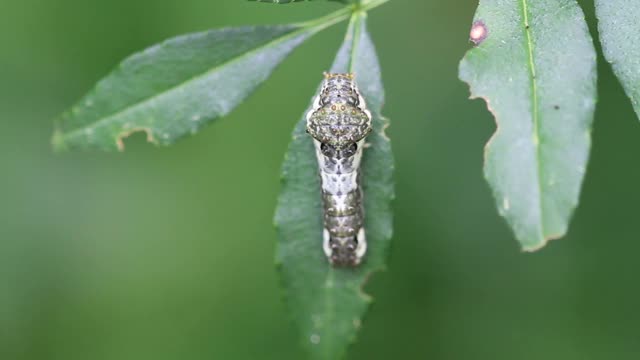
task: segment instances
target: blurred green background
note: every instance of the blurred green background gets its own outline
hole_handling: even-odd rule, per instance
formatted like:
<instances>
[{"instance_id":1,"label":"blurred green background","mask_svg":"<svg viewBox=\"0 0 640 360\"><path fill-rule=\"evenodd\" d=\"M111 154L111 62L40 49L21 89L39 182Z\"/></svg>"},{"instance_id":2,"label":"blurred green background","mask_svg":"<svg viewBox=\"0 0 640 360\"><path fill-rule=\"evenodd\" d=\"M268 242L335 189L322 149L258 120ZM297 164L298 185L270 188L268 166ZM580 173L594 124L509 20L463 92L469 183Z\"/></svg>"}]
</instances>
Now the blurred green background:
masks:
<instances>
[{"instance_id":1,"label":"blurred green background","mask_svg":"<svg viewBox=\"0 0 640 360\"><path fill-rule=\"evenodd\" d=\"M193 0L171 1L133 0L90 1L74 0L0 0L0 284L0 359L119 359L303 359L295 329L282 302L273 260L276 239L272 216L279 187L279 167L293 129L341 41L346 23L329 29L302 46L245 105L201 133L165 149L146 144L141 134L129 138L125 154L81 153L53 154L49 145L53 118L71 105L125 56L169 37L215 27L295 22L337 9L339 4L322 2L277 6L234 0ZM397 168L397 191L394 244L388 271L374 276L366 288L376 299L348 359L637 359L640 354L640 287L638 283L640 180L640 125L605 60L599 58L599 104L596 114L592 155L579 206L567 237L534 254L522 254L505 222L497 214L491 194L481 174L483 146L496 127L483 102L468 100L468 87L457 79L457 63L470 45L466 39L477 1L394 1L371 12L370 27L379 52L387 93L386 114L391 118ZM583 1L592 32L596 35L592 1Z\"/></svg>"}]
</instances>

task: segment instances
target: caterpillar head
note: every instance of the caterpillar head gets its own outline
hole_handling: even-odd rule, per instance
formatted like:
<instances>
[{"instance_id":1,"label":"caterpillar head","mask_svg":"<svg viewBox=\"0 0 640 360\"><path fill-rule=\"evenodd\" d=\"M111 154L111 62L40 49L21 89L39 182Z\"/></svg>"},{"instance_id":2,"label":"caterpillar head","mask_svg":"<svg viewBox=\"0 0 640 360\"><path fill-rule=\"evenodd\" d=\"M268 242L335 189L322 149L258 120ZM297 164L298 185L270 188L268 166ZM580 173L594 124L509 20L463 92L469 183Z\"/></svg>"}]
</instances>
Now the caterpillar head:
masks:
<instances>
[{"instance_id":1,"label":"caterpillar head","mask_svg":"<svg viewBox=\"0 0 640 360\"><path fill-rule=\"evenodd\" d=\"M367 136L371 131L371 113L367 110L365 102L358 89L353 74L326 74L320 92L316 98L312 109L307 115L307 131L314 139L339 149L345 148Z\"/></svg>"}]
</instances>

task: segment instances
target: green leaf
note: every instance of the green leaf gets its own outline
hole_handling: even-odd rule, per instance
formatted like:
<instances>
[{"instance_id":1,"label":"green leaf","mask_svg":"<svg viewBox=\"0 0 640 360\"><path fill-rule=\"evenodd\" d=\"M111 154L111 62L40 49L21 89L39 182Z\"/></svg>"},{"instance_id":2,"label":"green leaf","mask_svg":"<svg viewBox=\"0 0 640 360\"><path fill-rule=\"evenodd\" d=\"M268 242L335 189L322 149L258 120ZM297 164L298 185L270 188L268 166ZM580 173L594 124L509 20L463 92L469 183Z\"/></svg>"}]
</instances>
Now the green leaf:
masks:
<instances>
[{"instance_id":1,"label":"green leaf","mask_svg":"<svg viewBox=\"0 0 640 360\"><path fill-rule=\"evenodd\" d=\"M277 26L255 26L215 30L177 37L151 47L126 59L110 74L99 82L94 89L57 120L53 141L54 147L59 150L80 149L123 150L124 146L122 139L134 132L145 131L150 142L163 145L169 144L186 135L196 133L206 124L229 113L257 88L290 53L295 48L317 32L349 16L349 9L343 9L315 21L301 24Z\"/></svg>"},{"instance_id":2,"label":"green leaf","mask_svg":"<svg viewBox=\"0 0 640 360\"><path fill-rule=\"evenodd\" d=\"M611 63L615 74L622 84L626 93L630 98L636 113L640 119L640 2L636 0L595 0L599 32L605 58Z\"/></svg>"},{"instance_id":3,"label":"green leaf","mask_svg":"<svg viewBox=\"0 0 640 360\"><path fill-rule=\"evenodd\" d=\"M370 297L363 292L363 287L372 272L384 268L392 233L392 217L390 202L394 195L392 175L394 164L389 140L384 133L389 121L381 116L384 93L376 52L366 28L366 14L359 12L352 17L345 41L338 53L331 69L332 72L354 72L359 87L373 115L373 131L367 139L371 146L365 150L362 166L366 232L369 249L364 261L357 269L331 268L322 250L322 211L318 167L311 138L305 132L306 121L304 116L297 125L283 165L283 185L279 198L275 220L279 235L277 258L289 308L294 320L301 331L304 344L314 359L339 359L354 340L363 316L371 301Z\"/></svg>"},{"instance_id":4,"label":"green leaf","mask_svg":"<svg viewBox=\"0 0 640 360\"><path fill-rule=\"evenodd\" d=\"M459 67L460 79L470 84L472 98L484 98L497 121L497 130L485 149L485 175L493 190L500 213L505 217L525 250L535 250L545 245L548 240L561 237L566 233L570 217L577 203L588 160L591 127L596 99L596 54L581 10L575 0L481 0L472 26L471 39L477 46L467 52Z\"/></svg>"}]
</instances>

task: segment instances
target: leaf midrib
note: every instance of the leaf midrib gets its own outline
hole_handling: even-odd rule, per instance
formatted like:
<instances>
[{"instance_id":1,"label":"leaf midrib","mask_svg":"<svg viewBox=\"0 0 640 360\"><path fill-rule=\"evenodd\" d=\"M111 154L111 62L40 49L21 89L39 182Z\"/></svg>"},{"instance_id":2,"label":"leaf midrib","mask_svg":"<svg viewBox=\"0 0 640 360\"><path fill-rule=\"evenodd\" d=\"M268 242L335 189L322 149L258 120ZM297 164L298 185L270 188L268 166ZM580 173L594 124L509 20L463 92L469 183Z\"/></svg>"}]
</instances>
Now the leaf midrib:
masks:
<instances>
[{"instance_id":1,"label":"leaf midrib","mask_svg":"<svg viewBox=\"0 0 640 360\"><path fill-rule=\"evenodd\" d=\"M532 97L533 143L535 150L537 185L539 200L540 230L541 241L544 241L545 237L544 227L543 204L541 173L541 168L539 148L540 141L539 136L539 110L537 86L536 68L534 58L534 48L529 21L528 0L521 0L526 44L525 43L528 53L528 68L530 77Z\"/></svg>"},{"instance_id":2,"label":"leaf midrib","mask_svg":"<svg viewBox=\"0 0 640 360\"><path fill-rule=\"evenodd\" d=\"M354 60L356 57L357 47L359 40L361 31L360 20L365 16L365 12L354 12L351 17L347 32L347 34L351 34L351 48L349 52L349 60L346 71L353 73L354 67ZM326 291L325 294L325 309L329 324L333 323L335 315L335 296L334 289L332 286L332 292ZM329 336L327 337L332 339L329 341L324 340L323 347L326 359L330 359L332 353L333 343L332 345L333 338ZM330 265L325 284L327 285L330 283L335 286L334 282L335 270L332 265Z\"/></svg>"},{"instance_id":3,"label":"leaf midrib","mask_svg":"<svg viewBox=\"0 0 640 360\"><path fill-rule=\"evenodd\" d=\"M348 67L348 71L353 74L354 72L355 64L354 60L356 56L357 48L361 31L360 21L366 16L366 12L357 12L352 15L352 21L354 29L353 30L353 35L350 54L349 62Z\"/></svg>"},{"instance_id":4,"label":"leaf midrib","mask_svg":"<svg viewBox=\"0 0 640 360\"><path fill-rule=\"evenodd\" d=\"M332 265L330 265L329 270L325 284L326 288L327 287L331 286L331 291L325 291L325 310L327 314L326 318L324 320L326 324L333 324L334 320L334 314L335 308L334 295L335 297L334 290L335 285L334 282L334 269ZM325 349L326 359L330 359L331 351L332 347L331 342L321 338L320 341L323 341L323 348ZM329 335L327 338L331 338ZM324 332L321 333L324 335Z\"/></svg>"}]
</instances>

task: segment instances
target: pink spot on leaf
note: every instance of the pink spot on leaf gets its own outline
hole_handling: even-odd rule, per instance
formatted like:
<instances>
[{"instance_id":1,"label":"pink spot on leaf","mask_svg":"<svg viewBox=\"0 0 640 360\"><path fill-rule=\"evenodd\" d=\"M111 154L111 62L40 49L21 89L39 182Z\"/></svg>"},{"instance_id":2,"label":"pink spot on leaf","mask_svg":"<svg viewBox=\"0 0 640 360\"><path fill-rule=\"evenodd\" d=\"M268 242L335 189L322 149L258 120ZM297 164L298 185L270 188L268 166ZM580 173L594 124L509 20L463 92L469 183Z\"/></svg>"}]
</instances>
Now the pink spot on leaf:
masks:
<instances>
[{"instance_id":1,"label":"pink spot on leaf","mask_svg":"<svg viewBox=\"0 0 640 360\"><path fill-rule=\"evenodd\" d=\"M488 34L488 31L486 25L481 21L479 20L474 22L470 32L470 41L471 41L476 45L478 45L483 42L486 38Z\"/></svg>"}]
</instances>

